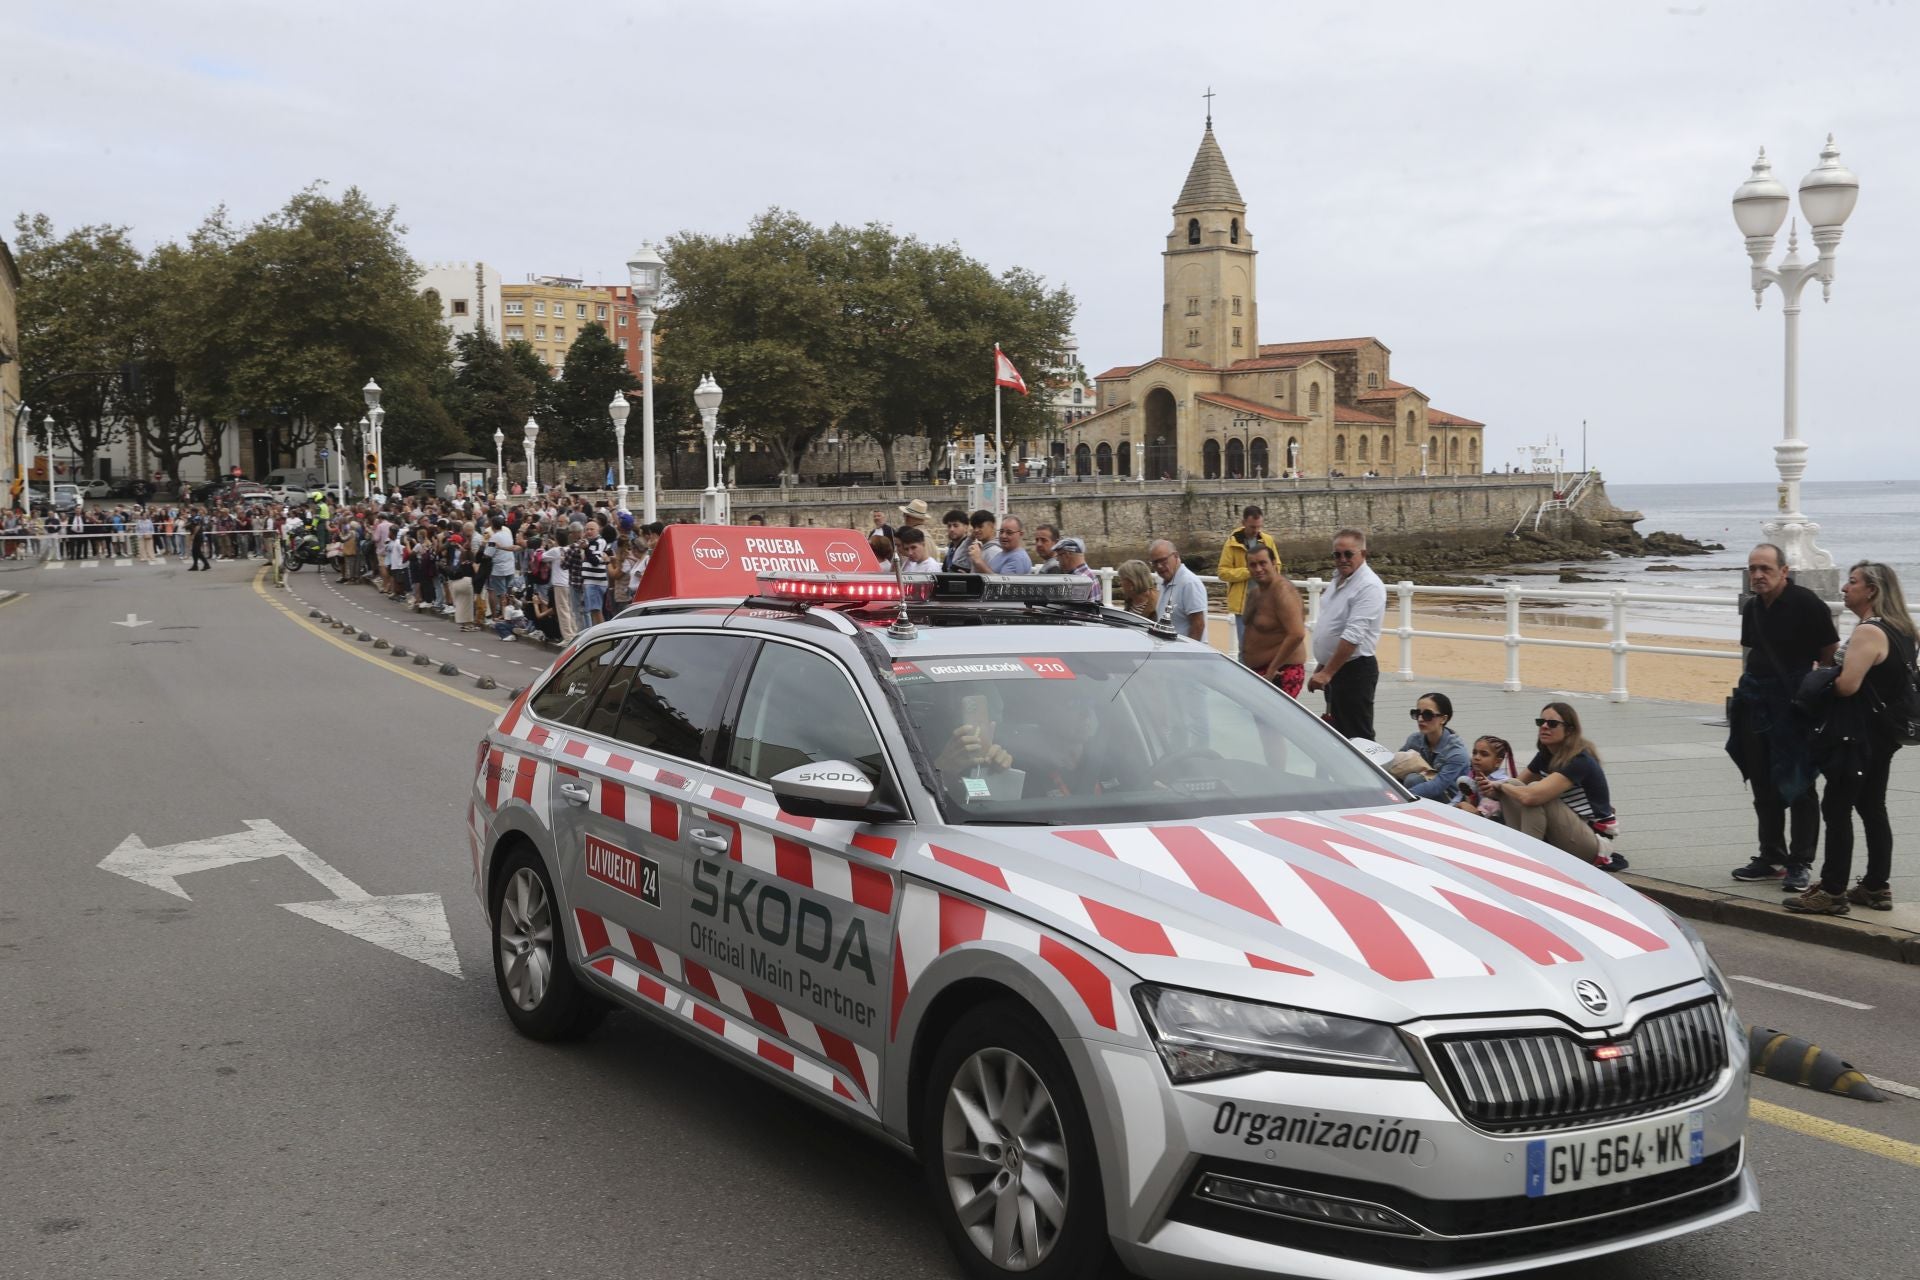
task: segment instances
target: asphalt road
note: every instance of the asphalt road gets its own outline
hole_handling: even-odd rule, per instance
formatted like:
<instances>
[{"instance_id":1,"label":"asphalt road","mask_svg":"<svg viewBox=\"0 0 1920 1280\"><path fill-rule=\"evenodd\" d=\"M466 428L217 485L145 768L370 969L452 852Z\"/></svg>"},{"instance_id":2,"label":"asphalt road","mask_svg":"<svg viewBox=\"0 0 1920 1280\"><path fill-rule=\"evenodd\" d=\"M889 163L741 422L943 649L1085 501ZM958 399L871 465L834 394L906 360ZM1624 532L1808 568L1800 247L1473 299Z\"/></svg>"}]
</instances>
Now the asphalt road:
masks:
<instances>
[{"instance_id":1,"label":"asphalt road","mask_svg":"<svg viewBox=\"0 0 1920 1280\"><path fill-rule=\"evenodd\" d=\"M30 593L0 608L0 1026L0 1277L562 1276L957 1276L907 1161L628 1015L614 1015L583 1045L549 1049L517 1038L497 1006L482 914L470 891L462 819L477 735L505 696L375 655L367 644L316 635L253 588L254 563L190 575L176 568L10 573L1 585ZM1819 1135L1756 1122L1750 1144L1767 1206L1759 1217L1613 1260L1547 1273L1561 1280L1916 1274L1920 1167L1920 1100L1867 1105L1760 1080L1756 1094ZM1721 929L1708 937L1728 971L1872 1005L1865 1010L1736 982L1746 1017L1819 1040L1880 1077L1920 1086L1920 972ZM440 894L461 977L282 907L336 898L341 877L370 896ZM242 833L249 820L270 822L320 860L318 873L281 856L181 873L187 900L97 867L133 834L150 849ZM1873 1153L1849 1129L1913 1145Z\"/></svg>"}]
</instances>

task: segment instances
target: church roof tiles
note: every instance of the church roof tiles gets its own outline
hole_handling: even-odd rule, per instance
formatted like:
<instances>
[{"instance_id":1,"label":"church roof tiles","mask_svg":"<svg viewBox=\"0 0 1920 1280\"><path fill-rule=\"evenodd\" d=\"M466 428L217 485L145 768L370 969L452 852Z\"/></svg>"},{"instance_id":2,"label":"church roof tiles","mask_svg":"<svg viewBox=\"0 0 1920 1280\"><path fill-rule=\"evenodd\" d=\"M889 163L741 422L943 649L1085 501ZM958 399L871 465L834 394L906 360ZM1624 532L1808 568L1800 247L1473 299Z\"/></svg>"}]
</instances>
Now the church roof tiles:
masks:
<instances>
[{"instance_id":1,"label":"church roof tiles","mask_svg":"<svg viewBox=\"0 0 1920 1280\"><path fill-rule=\"evenodd\" d=\"M1384 400L1397 399L1401 396L1408 393L1423 395L1418 389L1389 379L1382 388L1362 391L1354 397L1359 400Z\"/></svg>"},{"instance_id":2,"label":"church roof tiles","mask_svg":"<svg viewBox=\"0 0 1920 1280\"><path fill-rule=\"evenodd\" d=\"M1297 368L1304 362L1300 360L1265 358L1244 358L1233 362L1229 367L1232 371L1284 370Z\"/></svg>"},{"instance_id":3,"label":"church roof tiles","mask_svg":"<svg viewBox=\"0 0 1920 1280\"><path fill-rule=\"evenodd\" d=\"M1484 423L1428 407L1428 414L1429 424L1433 426L1468 427L1484 427Z\"/></svg>"},{"instance_id":4,"label":"church roof tiles","mask_svg":"<svg viewBox=\"0 0 1920 1280\"><path fill-rule=\"evenodd\" d=\"M1176 210L1191 205L1230 205L1244 209L1244 203L1209 123L1204 134L1186 180L1175 205Z\"/></svg>"},{"instance_id":5,"label":"church roof tiles","mask_svg":"<svg viewBox=\"0 0 1920 1280\"><path fill-rule=\"evenodd\" d=\"M1378 345L1384 350L1389 350L1376 337L1363 337L1260 345L1258 354L1262 357L1296 355L1310 355L1323 352L1337 352L1356 351L1368 345Z\"/></svg>"},{"instance_id":6,"label":"church roof tiles","mask_svg":"<svg viewBox=\"0 0 1920 1280\"><path fill-rule=\"evenodd\" d=\"M1300 415L1239 397L1222 393L1203 392L1196 394L1195 399L1232 409L1239 413L1256 415L1269 420L1287 422L1307 422L1311 420Z\"/></svg>"},{"instance_id":7,"label":"church roof tiles","mask_svg":"<svg viewBox=\"0 0 1920 1280\"><path fill-rule=\"evenodd\" d=\"M1115 367L1094 376L1096 382L1126 377L1141 366L1135 365L1124 365Z\"/></svg>"}]
</instances>

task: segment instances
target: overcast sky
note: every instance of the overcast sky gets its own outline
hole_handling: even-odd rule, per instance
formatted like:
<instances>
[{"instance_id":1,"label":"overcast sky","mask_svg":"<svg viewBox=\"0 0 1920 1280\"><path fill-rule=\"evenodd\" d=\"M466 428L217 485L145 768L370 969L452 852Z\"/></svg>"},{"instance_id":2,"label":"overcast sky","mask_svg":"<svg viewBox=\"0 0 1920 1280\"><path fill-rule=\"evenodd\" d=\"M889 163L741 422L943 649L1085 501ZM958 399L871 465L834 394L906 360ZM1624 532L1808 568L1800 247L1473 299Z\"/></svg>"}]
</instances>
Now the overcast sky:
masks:
<instances>
[{"instance_id":1,"label":"overcast sky","mask_svg":"<svg viewBox=\"0 0 1920 1280\"><path fill-rule=\"evenodd\" d=\"M485 259L511 280L546 271L615 282L636 244L684 229L729 234L773 204L821 223L873 221L1065 284L1079 300L1081 356L1091 372L1158 354L1162 251L1171 208L1201 135L1205 88L1260 251L1261 339L1270 342L1375 334L1393 350L1393 372L1447 410L1486 421L1491 464L1556 434L1576 466L1585 418L1590 459L1618 481L1769 480L1780 423L1782 318L1777 290L1756 314L1728 201L1762 143L1790 188L1814 164L1829 129L1862 182L1830 306L1810 290L1803 336L1803 436L1813 444L1808 480L1920 476L1905 377L1920 279L1911 228L1920 224L1920 101L1910 70L1920 26L1911 2L1376 4L754 3L249 3L64 0L16 11L3 77L15 124L0 137L7 210L46 211L58 225L121 222L146 245L184 236L216 202L250 221L316 178L397 205L419 261Z\"/></svg>"}]
</instances>

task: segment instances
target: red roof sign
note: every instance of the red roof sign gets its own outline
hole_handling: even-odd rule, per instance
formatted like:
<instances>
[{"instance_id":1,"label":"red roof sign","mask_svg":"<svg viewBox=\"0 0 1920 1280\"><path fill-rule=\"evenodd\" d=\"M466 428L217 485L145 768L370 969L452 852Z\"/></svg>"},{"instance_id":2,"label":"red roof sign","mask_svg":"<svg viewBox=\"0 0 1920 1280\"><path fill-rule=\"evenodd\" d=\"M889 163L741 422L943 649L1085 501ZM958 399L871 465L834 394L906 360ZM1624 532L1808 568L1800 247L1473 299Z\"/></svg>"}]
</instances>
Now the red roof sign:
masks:
<instances>
[{"instance_id":1,"label":"red roof sign","mask_svg":"<svg viewBox=\"0 0 1920 1280\"><path fill-rule=\"evenodd\" d=\"M668 525L655 549L639 584L635 599L741 597L754 593L761 573L842 573L878 571L878 562L864 538L853 531L816 528L770 528L735 526Z\"/></svg>"}]
</instances>

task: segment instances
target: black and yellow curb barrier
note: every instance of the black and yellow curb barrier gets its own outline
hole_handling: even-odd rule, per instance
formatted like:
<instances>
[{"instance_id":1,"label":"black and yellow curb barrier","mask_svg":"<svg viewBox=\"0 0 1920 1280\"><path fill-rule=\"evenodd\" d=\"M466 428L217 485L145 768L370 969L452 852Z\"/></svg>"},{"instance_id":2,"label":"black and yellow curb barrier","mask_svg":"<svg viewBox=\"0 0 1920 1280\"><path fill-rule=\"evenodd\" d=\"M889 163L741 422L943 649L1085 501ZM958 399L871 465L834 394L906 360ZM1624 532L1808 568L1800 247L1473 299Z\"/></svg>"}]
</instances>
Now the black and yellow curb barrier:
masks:
<instances>
[{"instance_id":1,"label":"black and yellow curb barrier","mask_svg":"<svg viewBox=\"0 0 1920 1280\"><path fill-rule=\"evenodd\" d=\"M1751 1073L1781 1082L1832 1093L1862 1101L1883 1102L1888 1100L1860 1071L1831 1051L1773 1028L1754 1026L1748 1029Z\"/></svg>"}]
</instances>

